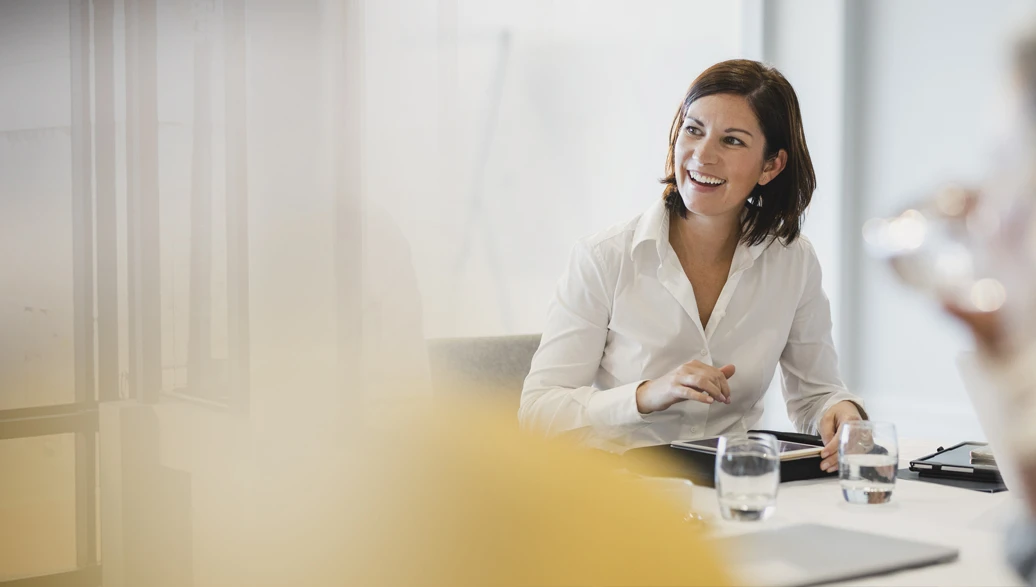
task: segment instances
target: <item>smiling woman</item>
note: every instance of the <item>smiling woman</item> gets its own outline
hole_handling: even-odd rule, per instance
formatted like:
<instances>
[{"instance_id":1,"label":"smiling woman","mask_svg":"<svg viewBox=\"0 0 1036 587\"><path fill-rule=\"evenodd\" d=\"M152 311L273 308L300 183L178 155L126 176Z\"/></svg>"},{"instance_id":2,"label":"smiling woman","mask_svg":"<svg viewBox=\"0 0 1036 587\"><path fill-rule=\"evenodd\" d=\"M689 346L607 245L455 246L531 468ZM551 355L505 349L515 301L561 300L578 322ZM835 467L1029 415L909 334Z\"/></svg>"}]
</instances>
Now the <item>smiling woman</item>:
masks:
<instances>
[{"instance_id":1,"label":"smiling woman","mask_svg":"<svg viewBox=\"0 0 1036 587\"><path fill-rule=\"evenodd\" d=\"M780 71L751 60L731 60L715 65L704 72L691 84L673 120L663 196L669 211L686 219L688 210L694 214L735 213L742 209L741 238L749 244L757 244L769 237L778 237L790 242L798 236L802 219L816 186L816 179L802 127L798 103L794 90ZM695 197L702 192L712 196L706 199ZM724 204L717 209L716 200Z\"/></svg>"},{"instance_id":2,"label":"smiling woman","mask_svg":"<svg viewBox=\"0 0 1036 587\"><path fill-rule=\"evenodd\" d=\"M675 116L670 136L663 196L635 219L584 239L576 247L549 310L542 340L525 383L519 415L522 424L552 434L568 433L595 447L613 451L748 430L762 417L762 398L779 363L788 413L800 431L820 434L827 445L821 467L828 471L837 467L834 435L841 423L864 417L861 401L840 382L831 331L830 305L822 288L820 267L811 244L800 233L801 222L815 187L815 177L804 137L797 99L788 81L775 69L753 61L735 60L711 66L690 85Z\"/></svg>"}]
</instances>

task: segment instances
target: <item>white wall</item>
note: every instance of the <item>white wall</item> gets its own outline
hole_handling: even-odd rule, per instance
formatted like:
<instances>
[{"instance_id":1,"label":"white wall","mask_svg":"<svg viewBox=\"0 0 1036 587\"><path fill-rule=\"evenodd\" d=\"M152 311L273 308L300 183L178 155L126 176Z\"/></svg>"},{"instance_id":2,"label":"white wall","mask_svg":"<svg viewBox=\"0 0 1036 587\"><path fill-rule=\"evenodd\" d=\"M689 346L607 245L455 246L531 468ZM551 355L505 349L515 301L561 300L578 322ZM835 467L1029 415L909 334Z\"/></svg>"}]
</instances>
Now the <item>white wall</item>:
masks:
<instances>
[{"instance_id":1,"label":"white wall","mask_svg":"<svg viewBox=\"0 0 1036 587\"><path fill-rule=\"evenodd\" d=\"M817 179L817 185L803 230L816 249L823 271L823 286L831 301L834 335L843 369L853 358L845 356L846 340L854 334L845 330L842 323L844 266L842 259L846 243L841 229L844 198L844 87L845 41L844 2L828 0L770 0L765 3L762 59L778 68L794 87L799 100L805 134ZM759 429L793 430L780 390L778 371L765 400L765 410Z\"/></svg>"},{"instance_id":2,"label":"white wall","mask_svg":"<svg viewBox=\"0 0 1036 587\"><path fill-rule=\"evenodd\" d=\"M374 43L369 52L367 195L391 203L395 215L410 237L424 298L427 336L469 336L541 331L546 307L572 244L580 237L637 215L659 196L671 119L688 85L699 72L714 62L739 56L741 45L740 2L672 1L645 3L605 1L528 2L459 0L452 15L443 15L433 2L406 2L411 10L401 11L396 2L369 4L368 26ZM451 30L428 30L438 22Z\"/></svg>"}]
</instances>

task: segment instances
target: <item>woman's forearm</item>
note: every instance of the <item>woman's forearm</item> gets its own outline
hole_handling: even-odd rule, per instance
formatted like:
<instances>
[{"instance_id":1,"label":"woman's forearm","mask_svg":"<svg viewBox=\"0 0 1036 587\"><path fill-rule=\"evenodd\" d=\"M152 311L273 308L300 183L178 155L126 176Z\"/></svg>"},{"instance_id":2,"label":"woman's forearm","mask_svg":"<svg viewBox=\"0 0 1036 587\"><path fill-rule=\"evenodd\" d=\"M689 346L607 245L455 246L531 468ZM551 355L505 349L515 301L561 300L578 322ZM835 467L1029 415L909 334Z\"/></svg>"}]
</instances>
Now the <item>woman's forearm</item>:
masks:
<instances>
[{"instance_id":1,"label":"woman's forearm","mask_svg":"<svg viewBox=\"0 0 1036 587\"><path fill-rule=\"evenodd\" d=\"M582 429L593 429L596 435L606 438L613 438L624 435L645 422L636 408L636 388L642 382L639 381L605 390L588 387L573 388L528 386L523 392L519 412L519 422L523 429L540 431L551 437Z\"/></svg>"}]
</instances>

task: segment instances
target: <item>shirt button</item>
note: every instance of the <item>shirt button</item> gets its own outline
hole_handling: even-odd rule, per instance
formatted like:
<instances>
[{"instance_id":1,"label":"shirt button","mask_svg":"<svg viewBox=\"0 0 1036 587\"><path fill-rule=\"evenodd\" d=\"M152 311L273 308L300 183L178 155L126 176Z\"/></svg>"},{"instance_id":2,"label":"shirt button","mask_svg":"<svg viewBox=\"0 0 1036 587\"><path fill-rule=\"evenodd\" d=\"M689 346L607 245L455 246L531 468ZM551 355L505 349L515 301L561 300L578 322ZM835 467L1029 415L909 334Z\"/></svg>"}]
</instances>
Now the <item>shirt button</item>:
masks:
<instances>
[{"instance_id":1,"label":"shirt button","mask_svg":"<svg viewBox=\"0 0 1036 587\"><path fill-rule=\"evenodd\" d=\"M690 427L690 432L692 435L696 435L700 432L700 428L696 427L692 427L691 429Z\"/></svg>"},{"instance_id":2,"label":"shirt button","mask_svg":"<svg viewBox=\"0 0 1036 587\"><path fill-rule=\"evenodd\" d=\"M707 356L708 352L707 349L702 349L700 352L701 355L703 356Z\"/></svg>"}]
</instances>

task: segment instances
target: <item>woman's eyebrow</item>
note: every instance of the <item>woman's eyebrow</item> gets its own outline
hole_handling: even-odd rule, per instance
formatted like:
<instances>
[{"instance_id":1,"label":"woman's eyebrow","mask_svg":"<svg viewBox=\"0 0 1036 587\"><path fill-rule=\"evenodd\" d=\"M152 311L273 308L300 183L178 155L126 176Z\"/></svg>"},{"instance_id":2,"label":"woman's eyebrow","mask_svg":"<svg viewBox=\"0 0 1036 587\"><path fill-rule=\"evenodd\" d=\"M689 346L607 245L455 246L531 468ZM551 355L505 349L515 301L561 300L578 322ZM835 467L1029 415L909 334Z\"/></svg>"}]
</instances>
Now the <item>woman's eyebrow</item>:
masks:
<instances>
[{"instance_id":1,"label":"woman's eyebrow","mask_svg":"<svg viewBox=\"0 0 1036 587\"><path fill-rule=\"evenodd\" d=\"M755 137L749 131L734 127L725 129L725 132L731 133L734 132L739 132L744 134L750 137ZM692 121L700 126L705 126L702 121L692 116L687 116L686 120Z\"/></svg>"}]
</instances>

